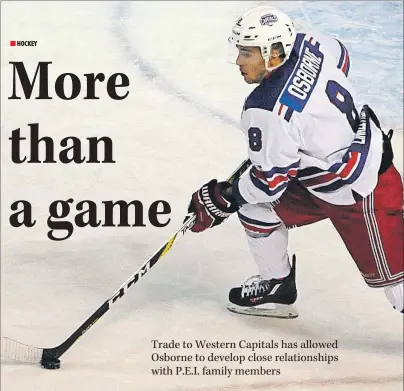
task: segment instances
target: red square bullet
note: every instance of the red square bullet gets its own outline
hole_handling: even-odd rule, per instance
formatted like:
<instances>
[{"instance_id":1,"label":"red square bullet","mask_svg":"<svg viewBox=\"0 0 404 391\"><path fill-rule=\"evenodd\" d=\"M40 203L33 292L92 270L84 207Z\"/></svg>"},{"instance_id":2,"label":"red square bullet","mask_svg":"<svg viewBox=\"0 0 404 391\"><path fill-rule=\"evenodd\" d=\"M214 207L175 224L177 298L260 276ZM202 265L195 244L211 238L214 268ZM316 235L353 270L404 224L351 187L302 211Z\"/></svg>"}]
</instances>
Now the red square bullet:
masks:
<instances>
[{"instance_id":1,"label":"red square bullet","mask_svg":"<svg viewBox=\"0 0 404 391\"><path fill-rule=\"evenodd\" d=\"M10 41L10 46L16 46L16 41Z\"/></svg>"}]
</instances>

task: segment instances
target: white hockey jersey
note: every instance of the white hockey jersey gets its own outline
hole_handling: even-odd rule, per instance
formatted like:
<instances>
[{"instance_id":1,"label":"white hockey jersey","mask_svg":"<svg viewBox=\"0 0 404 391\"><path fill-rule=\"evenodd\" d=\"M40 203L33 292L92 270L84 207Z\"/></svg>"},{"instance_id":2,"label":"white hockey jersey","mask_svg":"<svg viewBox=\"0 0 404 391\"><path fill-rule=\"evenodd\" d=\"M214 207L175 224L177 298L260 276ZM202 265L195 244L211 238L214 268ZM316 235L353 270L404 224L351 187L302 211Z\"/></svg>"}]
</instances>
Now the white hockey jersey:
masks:
<instances>
[{"instance_id":1,"label":"white hockey jersey","mask_svg":"<svg viewBox=\"0 0 404 391\"><path fill-rule=\"evenodd\" d=\"M371 122L371 126L359 126L361 110L356 107L352 87L347 78L350 66L349 54L343 44L333 38L310 34L299 33L288 61L274 72L257 87L253 91L246 100L242 112L241 127L246 137L249 157L252 162L252 166L248 173L233 184L233 193L240 204L247 203L254 204L276 201L286 189L290 179L297 177L312 194L330 203L338 205L347 205L355 203L352 190L364 197L372 192L377 183L382 154L382 131Z\"/></svg>"}]
</instances>

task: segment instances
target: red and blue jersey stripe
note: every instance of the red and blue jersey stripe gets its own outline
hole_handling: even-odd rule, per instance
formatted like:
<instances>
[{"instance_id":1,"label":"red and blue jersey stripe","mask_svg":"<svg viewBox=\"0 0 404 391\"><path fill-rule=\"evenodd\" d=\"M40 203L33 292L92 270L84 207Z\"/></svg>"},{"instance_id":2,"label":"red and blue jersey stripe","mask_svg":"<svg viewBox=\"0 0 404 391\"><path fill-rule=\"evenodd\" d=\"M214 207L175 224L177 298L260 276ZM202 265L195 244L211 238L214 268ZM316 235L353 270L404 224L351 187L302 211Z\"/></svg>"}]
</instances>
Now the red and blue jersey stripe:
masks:
<instances>
[{"instance_id":1,"label":"red and blue jersey stripe","mask_svg":"<svg viewBox=\"0 0 404 391\"><path fill-rule=\"evenodd\" d=\"M282 192L287 187L289 179L293 178L297 176L298 169L300 162L300 160L290 165L285 167L275 167L268 171L264 171L260 170L256 167L253 167L250 171L250 178L253 184L259 189L269 196L273 197L275 195Z\"/></svg>"},{"instance_id":2,"label":"red and blue jersey stripe","mask_svg":"<svg viewBox=\"0 0 404 391\"><path fill-rule=\"evenodd\" d=\"M249 235L253 237L266 237L270 235L273 231L275 229L281 225L281 222L265 222L258 220L250 218L246 216L239 212L238 211L238 216L241 223Z\"/></svg>"},{"instance_id":3,"label":"red and blue jersey stripe","mask_svg":"<svg viewBox=\"0 0 404 391\"><path fill-rule=\"evenodd\" d=\"M345 46L338 40L337 41L339 44L341 49L341 53L338 65L337 66L338 69L341 69L345 76L349 76L348 75L350 68L350 61L349 54Z\"/></svg>"}]
</instances>

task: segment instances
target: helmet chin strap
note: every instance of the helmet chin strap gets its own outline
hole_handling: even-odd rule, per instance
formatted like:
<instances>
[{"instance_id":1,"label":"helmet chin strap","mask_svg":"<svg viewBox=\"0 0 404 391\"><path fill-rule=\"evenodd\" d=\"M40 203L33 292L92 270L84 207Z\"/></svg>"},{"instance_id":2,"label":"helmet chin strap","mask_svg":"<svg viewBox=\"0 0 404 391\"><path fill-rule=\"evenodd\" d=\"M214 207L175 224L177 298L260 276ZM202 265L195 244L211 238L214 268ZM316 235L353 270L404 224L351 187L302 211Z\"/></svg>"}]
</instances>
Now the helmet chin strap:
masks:
<instances>
[{"instance_id":1,"label":"helmet chin strap","mask_svg":"<svg viewBox=\"0 0 404 391\"><path fill-rule=\"evenodd\" d=\"M282 66L287 61L285 60L284 60L279 64L273 67L269 67L270 56L266 56L262 58L264 58L265 66L265 67L268 72L272 72Z\"/></svg>"},{"instance_id":2,"label":"helmet chin strap","mask_svg":"<svg viewBox=\"0 0 404 391\"><path fill-rule=\"evenodd\" d=\"M272 67L268 67L269 59L268 57L268 60L264 59L266 72L264 74L258 82L260 85L262 81L271 75L272 72L279 68L283 65L284 65L285 61L285 60L281 62L281 63L276 66Z\"/></svg>"}]
</instances>

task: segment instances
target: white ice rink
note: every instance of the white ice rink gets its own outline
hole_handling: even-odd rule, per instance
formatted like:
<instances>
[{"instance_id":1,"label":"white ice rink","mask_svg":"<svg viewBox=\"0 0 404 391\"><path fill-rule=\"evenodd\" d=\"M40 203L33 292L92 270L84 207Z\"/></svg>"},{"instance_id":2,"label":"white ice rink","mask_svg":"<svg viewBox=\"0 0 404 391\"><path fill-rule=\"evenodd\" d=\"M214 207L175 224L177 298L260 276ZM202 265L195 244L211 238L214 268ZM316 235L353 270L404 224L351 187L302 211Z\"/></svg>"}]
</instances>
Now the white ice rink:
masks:
<instances>
[{"instance_id":1,"label":"white ice rink","mask_svg":"<svg viewBox=\"0 0 404 391\"><path fill-rule=\"evenodd\" d=\"M213 177L224 179L246 156L246 148L237 124L244 99L252 87L244 84L236 67L226 62L227 38L238 15L259 2L1 2L1 202L1 334L34 346L53 347L65 339L181 226L191 193ZM368 288L333 227L328 221L291 231L290 253L297 253L298 319L282 320L238 316L224 309L229 289L256 272L241 226L235 216L224 225L199 235L187 234L171 251L62 357L62 369L49 372L39 367L18 364L1 359L1 391L308 391L314 390L347 391L403 391L403 317L391 308L382 291ZM395 127L395 162L402 175L403 160L402 45L403 2L298 2L276 2L280 8L290 13L301 27L310 27L340 37L351 53L351 72L362 103L369 103L380 117L384 128ZM338 341L338 349L322 352L340 357L332 363L277 362L262 365L282 370L280 376L153 376L150 370L167 364L153 361L151 340L172 341L204 339L214 341ZM170 225L155 229L145 216L146 227L76 228L70 239L56 243L47 238L48 205L54 200L69 198L95 201L101 208L103 200L141 200L146 209L155 200L167 200L172 208ZM99 85L99 101L71 100L7 100L12 92L12 61L22 61L32 75L39 61L50 61L50 92L54 97L53 82L60 73L71 72L79 75L102 72L107 76L117 72L125 73L130 78L130 94L126 100L114 101L107 96L104 83ZM113 139L116 164L12 164L9 136L16 127L26 134L30 123L38 123L40 135L54 138L56 146L63 137L109 136ZM9 222L10 206L16 200L30 200L37 222L33 228L12 228ZM9 47L9 40L37 40L37 47ZM209 363L213 367L238 368L236 363ZM267 354L283 354L284 349L258 351ZM233 354L248 354L242 349L233 349ZM238 367L259 367L256 362ZM185 353L210 353L192 349ZM217 349L216 354L226 354L226 349ZM184 354L184 350L165 351ZM74 221L74 207L69 218Z\"/></svg>"}]
</instances>

